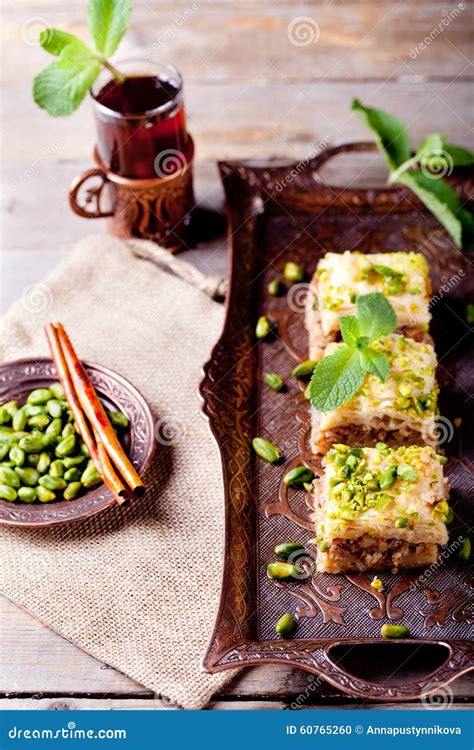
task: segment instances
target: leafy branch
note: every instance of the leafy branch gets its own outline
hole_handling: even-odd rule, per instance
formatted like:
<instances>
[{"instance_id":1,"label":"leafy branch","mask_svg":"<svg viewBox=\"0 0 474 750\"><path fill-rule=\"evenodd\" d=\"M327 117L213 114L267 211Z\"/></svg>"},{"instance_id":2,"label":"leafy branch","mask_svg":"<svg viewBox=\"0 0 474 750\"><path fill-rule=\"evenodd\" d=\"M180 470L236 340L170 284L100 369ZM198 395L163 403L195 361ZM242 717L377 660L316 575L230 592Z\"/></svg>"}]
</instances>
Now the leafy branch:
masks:
<instances>
[{"instance_id":1,"label":"leafy branch","mask_svg":"<svg viewBox=\"0 0 474 750\"><path fill-rule=\"evenodd\" d=\"M88 24L90 33L95 45L94 49L72 34L55 28L46 28L41 32L40 43L43 49L58 59L50 64L35 77L33 85L33 95L36 103L54 117L65 116L76 110L97 78L103 67L109 70L117 82L123 82L124 78L108 59L116 50L130 22L131 14L131 0L88 0Z\"/></svg>"},{"instance_id":2,"label":"leafy branch","mask_svg":"<svg viewBox=\"0 0 474 750\"><path fill-rule=\"evenodd\" d=\"M390 169L389 184L402 184L410 188L424 204L437 218L459 247L469 248L474 242L474 216L462 204L459 195L442 177L451 173L455 167L465 167L474 163L474 155L466 149L448 144L444 136L435 132L427 136L414 155L405 125L394 116L379 109L364 107L357 99L352 102L352 108L373 133L378 147L385 158Z\"/></svg>"}]
</instances>

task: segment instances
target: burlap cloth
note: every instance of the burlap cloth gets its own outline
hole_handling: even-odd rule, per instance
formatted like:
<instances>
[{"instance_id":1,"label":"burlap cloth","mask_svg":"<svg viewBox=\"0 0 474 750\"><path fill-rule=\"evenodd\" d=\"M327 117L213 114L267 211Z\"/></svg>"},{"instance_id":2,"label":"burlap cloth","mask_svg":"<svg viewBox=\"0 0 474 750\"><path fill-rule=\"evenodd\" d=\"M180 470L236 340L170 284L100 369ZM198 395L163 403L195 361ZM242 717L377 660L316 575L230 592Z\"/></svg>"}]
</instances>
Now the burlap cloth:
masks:
<instances>
[{"instance_id":1,"label":"burlap cloth","mask_svg":"<svg viewBox=\"0 0 474 750\"><path fill-rule=\"evenodd\" d=\"M202 367L221 330L223 307L187 282L132 254L127 244L103 235L83 241L42 283L28 288L0 323L0 357L3 362L26 356L50 354L42 328L47 320L63 321L81 358L99 362L123 375L140 390L168 436L169 445L158 444L152 467L146 474L146 497L127 507L116 507L80 524L41 530L0 528L0 588L5 595L84 650L127 675L174 704L190 709L204 707L213 693L229 679L229 675L208 676L199 667L216 615L221 574L223 531L223 499L217 450L201 415L197 389ZM152 243L144 243L149 254Z\"/></svg>"}]
</instances>

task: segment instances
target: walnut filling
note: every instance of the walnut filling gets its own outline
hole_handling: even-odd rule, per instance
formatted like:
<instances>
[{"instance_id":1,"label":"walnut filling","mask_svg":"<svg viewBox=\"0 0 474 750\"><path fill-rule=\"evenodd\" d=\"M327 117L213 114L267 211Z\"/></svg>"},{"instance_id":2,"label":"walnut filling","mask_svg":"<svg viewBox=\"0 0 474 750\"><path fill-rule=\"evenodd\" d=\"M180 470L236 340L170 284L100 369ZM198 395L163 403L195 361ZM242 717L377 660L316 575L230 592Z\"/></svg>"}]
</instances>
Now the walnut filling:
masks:
<instances>
[{"instance_id":1,"label":"walnut filling","mask_svg":"<svg viewBox=\"0 0 474 750\"><path fill-rule=\"evenodd\" d=\"M438 545L431 543L425 543L411 544L399 539L379 539L368 534L364 535L356 539L334 539L324 553L318 553L318 568L319 572L339 573L346 572L350 570L357 571L389 569L393 572L397 572L399 567L408 568L429 564L436 561L439 553Z\"/></svg>"},{"instance_id":2,"label":"walnut filling","mask_svg":"<svg viewBox=\"0 0 474 750\"><path fill-rule=\"evenodd\" d=\"M342 443L354 447L366 446L370 447L381 441L386 443L391 447L418 445L420 441L420 431L413 429L401 422L397 429L388 429L387 421L381 420L379 426L374 428L367 424L356 425L356 424L338 426L325 431L320 431L318 427L319 417L318 412L313 412L313 418L311 448L315 454L325 454L335 443ZM435 433L431 436L428 432L423 437L423 442L436 448L437 442Z\"/></svg>"}]
</instances>

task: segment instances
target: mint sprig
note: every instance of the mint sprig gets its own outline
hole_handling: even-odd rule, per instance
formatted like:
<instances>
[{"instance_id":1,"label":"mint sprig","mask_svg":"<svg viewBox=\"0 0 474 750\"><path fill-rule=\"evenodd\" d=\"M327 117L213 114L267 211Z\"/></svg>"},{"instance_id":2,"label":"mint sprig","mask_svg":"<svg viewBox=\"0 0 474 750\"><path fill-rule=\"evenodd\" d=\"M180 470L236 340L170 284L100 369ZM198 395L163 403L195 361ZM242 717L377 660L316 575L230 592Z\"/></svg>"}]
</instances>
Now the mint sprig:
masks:
<instances>
[{"instance_id":1,"label":"mint sprig","mask_svg":"<svg viewBox=\"0 0 474 750\"><path fill-rule=\"evenodd\" d=\"M373 374L383 382L388 377L390 365L388 358L370 345L380 337L392 333L397 325L396 314L391 304L382 293L371 293L357 298L357 316L341 316L340 321L341 332L345 345L338 347L336 352L323 358L314 369L309 388L310 401L316 410L320 412L331 411L350 400L361 389L367 373Z\"/></svg>"},{"instance_id":2,"label":"mint sprig","mask_svg":"<svg viewBox=\"0 0 474 750\"><path fill-rule=\"evenodd\" d=\"M40 44L45 51L55 56L57 60L51 63L35 77L33 85L33 95L36 103L54 117L65 116L76 110L97 78L102 68L107 68L118 82L125 80L108 59L116 50L130 22L131 14L131 0L89 0L88 7L89 30L95 45L94 49L74 35L56 28L47 28L42 31L40 37Z\"/></svg>"},{"instance_id":3,"label":"mint sprig","mask_svg":"<svg viewBox=\"0 0 474 750\"><path fill-rule=\"evenodd\" d=\"M360 101L354 100L351 107L373 133L379 149L385 157L390 170L389 184L399 183L408 186L443 225L458 247L470 248L474 243L474 216L463 207L459 196L442 177L450 173L455 167L468 166L474 163L474 155L469 150L448 144L444 136L437 133L427 135L414 155L405 125L397 118L381 110L363 106Z\"/></svg>"}]
</instances>

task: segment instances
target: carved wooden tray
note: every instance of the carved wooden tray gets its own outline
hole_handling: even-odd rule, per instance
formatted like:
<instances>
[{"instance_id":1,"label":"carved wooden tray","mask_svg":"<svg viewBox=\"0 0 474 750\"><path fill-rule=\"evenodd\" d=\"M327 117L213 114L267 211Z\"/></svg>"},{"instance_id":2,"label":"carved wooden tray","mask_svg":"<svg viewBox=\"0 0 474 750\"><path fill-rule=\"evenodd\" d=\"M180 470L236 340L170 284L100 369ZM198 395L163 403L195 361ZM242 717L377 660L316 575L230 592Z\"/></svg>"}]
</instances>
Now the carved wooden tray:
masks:
<instances>
[{"instance_id":1,"label":"carved wooden tray","mask_svg":"<svg viewBox=\"0 0 474 750\"><path fill-rule=\"evenodd\" d=\"M474 301L473 262L455 248L433 217L408 192L396 189L336 188L323 184L318 172L325 161L343 151L373 151L372 144L360 143L329 149L305 166L263 167L241 162L219 164L228 203L230 250L230 289L224 330L205 368L201 389L203 410L219 448L222 463L226 516L225 563L217 622L203 663L205 671L214 672L253 664L283 662L315 673L345 692L361 698L388 701L414 699L433 692L474 667L473 628L473 567L458 560L459 539L473 526L474 450L473 333L465 321L465 303ZM415 250L423 252L430 262L434 296L432 331L440 361L439 378L442 389L442 443L450 462L446 466L451 484L455 517L443 565L398 574L382 573L385 589L381 594L370 587L370 574L315 575L312 558L307 559L308 580L282 584L266 577L266 564L274 559L273 546L285 540L308 542L314 535L304 492L286 488L281 479L290 467L304 462L318 470L308 449L309 407L300 384L288 376L284 395L262 385L262 373L273 372L289 376L296 362L307 358L302 309L307 285L295 285L279 299L268 294L267 285L291 258L304 265L309 279L321 254L349 249L370 253L391 250ZM275 467L256 457L249 446L255 435L267 436L283 450L283 460ZM273 626L284 611L295 612L300 622L293 640L277 638ZM278 336L269 342L254 342L255 321L264 313L278 325ZM380 627L385 621L408 625L412 638L395 643L380 639ZM351 673L345 665L348 652L364 643L363 674ZM375 680L374 662L392 660L394 675ZM408 673L404 661L421 647L422 668ZM473 198L472 180L465 174L458 186L466 198Z\"/></svg>"}]
</instances>

